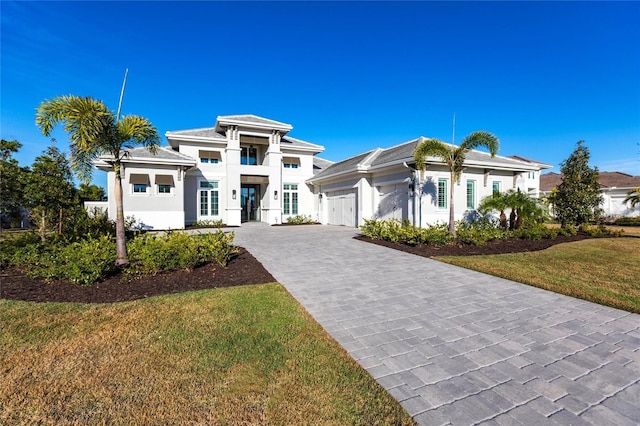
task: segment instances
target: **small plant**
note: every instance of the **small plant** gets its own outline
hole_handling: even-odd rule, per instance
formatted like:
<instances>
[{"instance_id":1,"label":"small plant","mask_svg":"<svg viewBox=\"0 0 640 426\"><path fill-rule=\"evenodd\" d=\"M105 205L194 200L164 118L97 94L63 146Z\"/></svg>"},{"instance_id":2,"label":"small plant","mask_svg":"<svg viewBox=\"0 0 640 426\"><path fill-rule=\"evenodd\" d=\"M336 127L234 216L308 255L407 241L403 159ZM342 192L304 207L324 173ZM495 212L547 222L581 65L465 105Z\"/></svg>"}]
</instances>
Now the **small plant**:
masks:
<instances>
[{"instance_id":1,"label":"small plant","mask_svg":"<svg viewBox=\"0 0 640 426\"><path fill-rule=\"evenodd\" d=\"M295 215L297 216L292 216L287 218L287 223L290 224L296 225L309 224L315 224L319 223L315 220L309 215Z\"/></svg>"},{"instance_id":2,"label":"small plant","mask_svg":"<svg viewBox=\"0 0 640 426\"><path fill-rule=\"evenodd\" d=\"M191 226L197 228L214 228L219 229L223 227L224 225L222 219L216 220L211 219L208 219L204 220L197 220L193 222Z\"/></svg>"}]
</instances>

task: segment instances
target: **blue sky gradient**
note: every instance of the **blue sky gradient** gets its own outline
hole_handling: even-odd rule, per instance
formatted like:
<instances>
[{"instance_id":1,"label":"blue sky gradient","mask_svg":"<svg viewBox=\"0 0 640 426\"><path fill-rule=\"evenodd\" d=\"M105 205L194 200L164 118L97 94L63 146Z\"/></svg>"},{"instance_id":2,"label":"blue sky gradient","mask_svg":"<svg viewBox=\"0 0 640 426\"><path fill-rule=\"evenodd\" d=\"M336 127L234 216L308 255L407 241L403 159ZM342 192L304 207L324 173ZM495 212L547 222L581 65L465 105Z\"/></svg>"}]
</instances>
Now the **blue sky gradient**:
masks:
<instances>
[{"instance_id":1,"label":"blue sky gradient","mask_svg":"<svg viewBox=\"0 0 640 426\"><path fill-rule=\"evenodd\" d=\"M163 136L166 131L213 126L217 115L253 114L293 124L292 136L326 146L322 157L336 161L376 147L390 147L422 135L451 142L453 113L456 117L456 143L473 130L489 130L501 139L500 155L520 155L551 164L558 173L560 163L571 154L578 140L585 139L593 164L602 170L640 174L640 2L234 2L0 2L1 28L1 137L25 144L18 158L22 165L29 165L51 142L35 127L35 109L44 100L66 93L103 99L115 112L125 69L130 68L122 113L149 117ZM59 126L54 135L60 148L66 150L68 137ZM106 187L106 173L95 172L94 182Z\"/></svg>"}]
</instances>

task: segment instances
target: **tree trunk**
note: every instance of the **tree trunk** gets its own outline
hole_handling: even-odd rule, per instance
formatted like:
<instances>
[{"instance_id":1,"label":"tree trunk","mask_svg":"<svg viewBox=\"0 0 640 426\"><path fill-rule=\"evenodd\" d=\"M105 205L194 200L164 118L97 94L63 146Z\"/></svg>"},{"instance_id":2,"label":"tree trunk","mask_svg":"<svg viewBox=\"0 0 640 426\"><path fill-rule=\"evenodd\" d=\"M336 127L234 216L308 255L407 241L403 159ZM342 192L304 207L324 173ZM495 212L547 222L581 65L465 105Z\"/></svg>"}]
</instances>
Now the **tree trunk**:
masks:
<instances>
[{"instance_id":1,"label":"tree trunk","mask_svg":"<svg viewBox=\"0 0 640 426\"><path fill-rule=\"evenodd\" d=\"M509 229L511 230L515 230L516 215L515 211L516 210L512 208L511 211L509 218Z\"/></svg>"},{"instance_id":2,"label":"tree trunk","mask_svg":"<svg viewBox=\"0 0 640 426\"><path fill-rule=\"evenodd\" d=\"M506 231L508 230L508 226L506 214L505 214L504 210L501 210L500 213L500 225L503 230Z\"/></svg>"},{"instance_id":3,"label":"tree trunk","mask_svg":"<svg viewBox=\"0 0 640 426\"><path fill-rule=\"evenodd\" d=\"M450 194L450 201L449 224L449 232L453 235L454 239L456 237L455 220L454 196L455 177L452 173L450 178L451 183Z\"/></svg>"},{"instance_id":4,"label":"tree trunk","mask_svg":"<svg viewBox=\"0 0 640 426\"><path fill-rule=\"evenodd\" d=\"M62 226L63 215L63 211L62 206L59 210L59 216L58 233L60 235L62 235L62 230L63 224Z\"/></svg>"},{"instance_id":5,"label":"tree trunk","mask_svg":"<svg viewBox=\"0 0 640 426\"><path fill-rule=\"evenodd\" d=\"M41 239L44 243L45 240L46 226L46 213L45 209L42 209L41 220Z\"/></svg>"},{"instance_id":6,"label":"tree trunk","mask_svg":"<svg viewBox=\"0 0 640 426\"><path fill-rule=\"evenodd\" d=\"M123 206L123 195L121 178L120 165L114 165L115 179L115 188L114 192L116 208L116 256L117 256L115 264L119 267L126 267L129 263L127 254Z\"/></svg>"}]
</instances>

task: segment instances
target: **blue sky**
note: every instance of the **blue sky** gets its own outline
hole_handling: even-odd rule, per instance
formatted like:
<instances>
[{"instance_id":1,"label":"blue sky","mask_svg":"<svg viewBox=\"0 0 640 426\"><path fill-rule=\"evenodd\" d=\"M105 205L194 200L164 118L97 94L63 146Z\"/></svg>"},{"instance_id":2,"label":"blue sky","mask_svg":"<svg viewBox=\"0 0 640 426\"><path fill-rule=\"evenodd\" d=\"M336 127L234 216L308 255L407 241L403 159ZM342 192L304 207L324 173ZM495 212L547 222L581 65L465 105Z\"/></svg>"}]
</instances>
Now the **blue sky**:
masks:
<instances>
[{"instance_id":1,"label":"blue sky","mask_svg":"<svg viewBox=\"0 0 640 426\"><path fill-rule=\"evenodd\" d=\"M620 171L640 176L640 2L350 2L16 2L1 0L1 138L19 140L24 145L18 159L26 166L50 143L34 125L36 107L43 101L64 93L99 98L116 110L125 68L130 69L122 113L146 116L156 125L166 146L165 131L213 126L216 116L249 113L293 124L292 136L325 146L324 158L336 161L376 147L389 147L422 135L452 141L452 116L456 114L456 143L473 130L487 130L499 136L502 155L520 155L551 164L558 173L560 163L570 155L577 141L583 139L591 152L591 162L602 171ZM59 148L66 149L67 135L59 127L55 134ZM106 187L106 175L98 170L93 180Z\"/></svg>"}]
</instances>

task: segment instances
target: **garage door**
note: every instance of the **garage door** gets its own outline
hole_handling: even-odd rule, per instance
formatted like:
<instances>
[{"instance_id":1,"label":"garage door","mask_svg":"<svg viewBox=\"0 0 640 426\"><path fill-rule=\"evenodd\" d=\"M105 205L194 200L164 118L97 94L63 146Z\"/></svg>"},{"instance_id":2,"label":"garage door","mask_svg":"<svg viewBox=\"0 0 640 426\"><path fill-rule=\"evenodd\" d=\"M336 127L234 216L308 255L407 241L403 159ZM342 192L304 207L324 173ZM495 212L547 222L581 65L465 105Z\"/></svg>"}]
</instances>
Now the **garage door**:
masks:
<instances>
[{"instance_id":1,"label":"garage door","mask_svg":"<svg viewBox=\"0 0 640 426\"><path fill-rule=\"evenodd\" d=\"M356 203L356 195L354 191L349 193L337 193L333 195L329 195L327 198L328 206L328 223L334 225L339 225L352 227L356 227L356 214L357 210Z\"/></svg>"},{"instance_id":2,"label":"garage door","mask_svg":"<svg viewBox=\"0 0 640 426\"><path fill-rule=\"evenodd\" d=\"M379 194L380 196L377 211L377 217L382 220L389 219L397 219L401 220L407 218L407 212L408 198L406 189L406 185L387 185L379 188Z\"/></svg>"}]
</instances>

